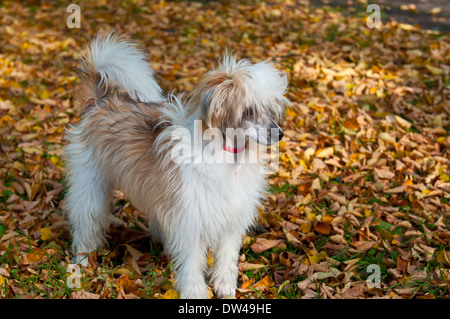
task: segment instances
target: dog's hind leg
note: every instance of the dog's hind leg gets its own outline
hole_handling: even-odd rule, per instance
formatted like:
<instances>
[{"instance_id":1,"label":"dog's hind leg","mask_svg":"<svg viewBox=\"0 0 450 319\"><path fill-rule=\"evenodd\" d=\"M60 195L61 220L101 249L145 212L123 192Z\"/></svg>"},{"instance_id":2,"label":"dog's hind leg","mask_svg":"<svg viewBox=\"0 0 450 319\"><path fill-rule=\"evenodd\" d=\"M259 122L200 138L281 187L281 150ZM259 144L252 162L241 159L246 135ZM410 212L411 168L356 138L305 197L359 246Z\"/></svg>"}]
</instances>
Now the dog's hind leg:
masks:
<instances>
[{"instance_id":1,"label":"dog's hind leg","mask_svg":"<svg viewBox=\"0 0 450 319\"><path fill-rule=\"evenodd\" d=\"M93 251L102 246L105 240L105 234L109 227L110 221L110 215L109 198L111 190L111 185L99 169L91 150L78 141L73 141L65 149L69 170L68 179L69 188L66 198L66 208L73 241L72 244L72 249L75 256L75 262L80 264L86 266L88 262L88 254Z\"/></svg>"}]
</instances>

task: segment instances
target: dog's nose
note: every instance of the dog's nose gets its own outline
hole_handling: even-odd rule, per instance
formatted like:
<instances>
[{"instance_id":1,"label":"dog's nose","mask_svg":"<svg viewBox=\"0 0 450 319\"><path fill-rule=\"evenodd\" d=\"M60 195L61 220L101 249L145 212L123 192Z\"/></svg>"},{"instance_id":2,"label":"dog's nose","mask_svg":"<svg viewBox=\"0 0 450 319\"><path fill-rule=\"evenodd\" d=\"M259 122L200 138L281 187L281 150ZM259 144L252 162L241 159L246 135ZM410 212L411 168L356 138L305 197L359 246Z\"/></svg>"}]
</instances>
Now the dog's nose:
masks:
<instances>
[{"instance_id":1,"label":"dog's nose","mask_svg":"<svg viewBox=\"0 0 450 319\"><path fill-rule=\"evenodd\" d=\"M278 137L279 135L279 141L281 141L284 135L282 130L280 128L279 132Z\"/></svg>"}]
</instances>

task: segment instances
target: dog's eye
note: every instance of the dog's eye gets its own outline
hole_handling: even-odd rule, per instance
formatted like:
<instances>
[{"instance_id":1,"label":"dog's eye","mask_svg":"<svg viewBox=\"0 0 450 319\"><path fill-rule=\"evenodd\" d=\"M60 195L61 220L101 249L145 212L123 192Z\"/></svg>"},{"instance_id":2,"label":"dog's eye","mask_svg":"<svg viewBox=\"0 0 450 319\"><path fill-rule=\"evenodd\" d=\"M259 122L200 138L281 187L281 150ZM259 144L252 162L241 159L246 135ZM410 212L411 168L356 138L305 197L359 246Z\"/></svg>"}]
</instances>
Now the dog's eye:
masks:
<instances>
[{"instance_id":1,"label":"dog's eye","mask_svg":"<svg viewBox=\"0 0 450 319\"><path fill-rule=\"evenodd\" d=\"M255 117L254 116L254 114L253 109L246 109L246 111L244 113L245 116L249 118Z\"/></svg>"}]
</instances>

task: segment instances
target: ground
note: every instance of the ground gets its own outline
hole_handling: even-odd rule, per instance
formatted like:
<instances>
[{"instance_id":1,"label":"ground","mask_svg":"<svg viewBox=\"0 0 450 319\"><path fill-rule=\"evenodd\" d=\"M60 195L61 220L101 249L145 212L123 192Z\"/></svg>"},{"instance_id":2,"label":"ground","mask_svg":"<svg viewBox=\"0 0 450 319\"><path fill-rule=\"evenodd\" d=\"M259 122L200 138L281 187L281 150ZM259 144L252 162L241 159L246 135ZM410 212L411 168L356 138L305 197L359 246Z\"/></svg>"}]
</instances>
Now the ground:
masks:
<instances>
[{"instance_id":1,"label":"ground","mask_svg":"<svg viewBox=\"0 0 450 319\"><path fill-rule=\"evenodd\" d=\"M404 23L408 23L414 25L418 25L423 28L448 32L450 31L450 8L447 0L379 0L375 1L361 0L309 0L310 4L322 6L331 6L335 8L339 8L344 12L348 10L350 13L359 10L366 11L368 4L379 4L382 14L382 20L386 21L395 20Z\"/></svg>"},{"instance_id":2,"label":"ground","mask_svg":"<svg viewBox=\"0 0 450 319\"><path fill-rule=\"evenodd\" d=\"M239 298L449 298L450 254L450 179L449 175L450 49L449 35L444 32L448 7L438 0L433 1L431 17L443 23L429 26L419 18L410 23L386 11L380 28L367 28L365 5L360 3L351 10L344 6L319 5L314 1L232 2L140 1L81 2L81 28L67 28L66 1L3 1L0 7L0 208L0 296L4 298L177 298L171 262L158 245L150 244L144 215L133 207L119 191L114 192L110 205L114 219L107 246L91 255L91 267L81 270L71 265L70 233L63 213L66 171L62 151L65 127L78 120L78 109L74 106L72 91L77 81L74 69L91 38L100 30L113 29L124 33L144 46L164 91L191 92L199 77L215 64L226 47L238 57L260 62L270 57L289 77L289 89L286 95L292 102L283 125L285 137L279 146L279 170L269 177L270 194L260 210L258 226L244 238L239 264ZM418 17L413 10L422 10L422 2L415 7L402 7L409 17Z\"/></svg>"}]
</instances>

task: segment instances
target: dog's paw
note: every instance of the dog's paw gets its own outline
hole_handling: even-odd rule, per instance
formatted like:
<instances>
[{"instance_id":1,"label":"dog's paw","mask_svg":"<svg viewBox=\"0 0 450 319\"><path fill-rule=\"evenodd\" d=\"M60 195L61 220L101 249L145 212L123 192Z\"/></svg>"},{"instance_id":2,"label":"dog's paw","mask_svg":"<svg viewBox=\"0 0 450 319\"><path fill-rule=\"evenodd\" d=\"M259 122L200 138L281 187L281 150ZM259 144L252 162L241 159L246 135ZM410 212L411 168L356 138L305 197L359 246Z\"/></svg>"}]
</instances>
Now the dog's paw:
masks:
<instances>
[{"instance_id":1,"label":"dog's paw","mask_svg":"<svg viewBox=\"0 0 450 319\"><path fill-rule=\"evenodd\" d=\"M78 253L74 256L73 260L74 264L76 264L82 267L87 267L89 263L89 254L83 253Z\"/></svg>"},{"instance_id":2,"label":"dog's paw","mask_svg":"<svg viewBox=\"0 0 450 319\"><path fill-rule=\"evenodd\" d=\"M217 287L215 285L215 294L217 298L224 299L231 299L235 298L236 292L236 286L222 285Z\"/></svg>"},{"instance_id":3,"label":"dog's paw","mask_svg":"<svg viewBox=\"0 0 450 319\"><path fill-rule=\"evenodd\" d=\"M208 299L210 298L207 287L204 285L199 285L194 285L184 289L180 292L180 299Z\"/></svg>"}]
</instances>

